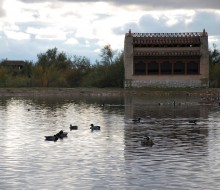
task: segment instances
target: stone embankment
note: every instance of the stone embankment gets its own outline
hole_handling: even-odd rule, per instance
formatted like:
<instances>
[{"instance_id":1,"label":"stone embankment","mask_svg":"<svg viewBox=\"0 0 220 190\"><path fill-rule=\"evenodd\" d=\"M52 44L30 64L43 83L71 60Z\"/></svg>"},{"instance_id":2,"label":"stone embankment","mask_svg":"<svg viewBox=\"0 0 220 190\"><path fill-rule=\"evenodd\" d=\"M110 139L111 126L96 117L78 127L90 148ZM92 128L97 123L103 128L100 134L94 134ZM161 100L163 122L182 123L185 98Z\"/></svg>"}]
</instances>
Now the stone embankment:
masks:
<instances>
[{"instance_id":1,"label":"stone embankment","mask_svg":"<svg viewBox=\"0 0 220 190\"><path fill-rule=\"evenodd\" d=\"M0 96L3 97L29 97L31 96L36 97L64 96L62 97L80 96L130 96L128 95L135 96L165 96L176 95L197 96L202 96L211 95L215 96L220 94L220 90L218 89L159 89L161 88L153 89L147 89L149 88L141 89L123 89L117 88L119 89L99 88L0 88Z\"/></svg>"}]
</instances>

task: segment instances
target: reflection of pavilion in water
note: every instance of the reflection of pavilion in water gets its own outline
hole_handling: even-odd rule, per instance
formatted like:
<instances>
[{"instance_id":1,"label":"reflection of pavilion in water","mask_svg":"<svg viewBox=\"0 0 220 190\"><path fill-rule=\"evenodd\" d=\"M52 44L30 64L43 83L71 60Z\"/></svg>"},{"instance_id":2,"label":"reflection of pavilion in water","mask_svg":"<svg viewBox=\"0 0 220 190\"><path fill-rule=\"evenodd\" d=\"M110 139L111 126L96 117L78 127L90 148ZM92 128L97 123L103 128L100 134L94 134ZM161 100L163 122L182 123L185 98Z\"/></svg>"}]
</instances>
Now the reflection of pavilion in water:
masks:
<instances>
[{"instance_id":1,"label":"reflection of pavilion in water","mask_svg":"<svg viewBox=\"0 0 220 190\"><path fill-rule=\"evenodd\" d=\"M124 132L125 142L125 158L132 160L131 156L135 158L139 151L141 146L140 143L141 138L146 134L154 139L155 145L148 151L156 151L156 154L160 154L159 152L167 151L167 150L171 151L175 150L184 156L191 156L198 152L203 152L203 154L207 154L207 148L208 124L209 126L208 119L209 108L206 106L200 106L193 100L189 100L185 97L180 97L176 98L170 97L141 97L136 96L132 97L125 97L125 112L126 124ZM136 118L141 117L141 122L136 124L132 122L131 118ZM190 119L194 119L198 120L197 124L188 123ZM202 156L198 154L197 156ZM162 103L159 105L158 103Z\"/></svg>"},{"instance_id":2,"label":"reflection of pavilion in water","mask_svg":"<svg viewBox=\"0 0 220 190\"><path fill-rule=\"evenodd\" d=\"M150 97L136 96L128 96L124 98L125 104L125 117L128 118L133 118L137 117L146 118L180 118L190 118L188 119L197 118L204 118L204 119L208 117L208 107L204 106L199 106L198 101L196 97L186 97L188 96L177 97L165 96L161 97L148 96Z\"/></svg>"}]
</instances>

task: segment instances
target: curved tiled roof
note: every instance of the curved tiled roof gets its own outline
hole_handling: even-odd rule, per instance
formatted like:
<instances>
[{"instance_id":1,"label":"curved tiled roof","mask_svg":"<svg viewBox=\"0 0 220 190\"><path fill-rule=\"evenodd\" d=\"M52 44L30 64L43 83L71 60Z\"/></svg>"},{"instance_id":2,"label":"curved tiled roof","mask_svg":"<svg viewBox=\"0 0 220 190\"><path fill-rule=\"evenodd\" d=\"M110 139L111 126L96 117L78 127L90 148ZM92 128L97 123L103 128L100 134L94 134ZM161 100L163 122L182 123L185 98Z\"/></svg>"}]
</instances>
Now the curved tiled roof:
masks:
<instances>
[{"instance_id":1,"label":"curved tiled roof","mask_svg":"<svg viewBox=\"0 0 220 190\"><path fill-rule=\"evenodd\" d=\"M200 56L200 51L198 50L182 50L176 51L178 50L170 51L146 51L134 50L134 56Z\"/></svg>"},{"instance_id":2,"label":"curved tiled roof","mask_svg":"<svg viewBox=\"0 0 220 190\"><path fill-rule=\"evenodd\" d=\"M133 41L134 44L150 44L148 45L157 44L163 45L176 44L200 44L200 38L198 37L178 37L180 38L176 37L172 37L174 38L168 37L161 37L157 38L153 37L153 38L144 37L142 38L134 38Z\"/></svg>"},{"instance_id":3,"label":"curved tiled roof","mask_svg":"<svg viewBox=\"0 0 220 190\"><path fill-rule=\"evenodd\" d=\"M172 33L132 33L130 29L129 32L124 35L128 37L133 37L133 44L136 45L176 45L181 44L179 45L190 44L194 45L192 44L200 45L201 43L200 41L201 37L208 37L208 33L207 33L204 28L203 32L192 32Z\"/></svg>"},{"instance_id":4,"label":"curved tiled roof","mask_svg":"<svg viewBox=\"0 0 220 190\"><path fill-rule=\"evenodd\" d=\"M134 37L145 37L152 38L155 37L153 38L157 37L156 38L160 37L159 38L163 37L167 38L184 37L199 37L204 35L203 32L185 32L181 33L131 33L131 36ZM206 34L207 36L207 33Z\"/></svg>"}]
</instances>

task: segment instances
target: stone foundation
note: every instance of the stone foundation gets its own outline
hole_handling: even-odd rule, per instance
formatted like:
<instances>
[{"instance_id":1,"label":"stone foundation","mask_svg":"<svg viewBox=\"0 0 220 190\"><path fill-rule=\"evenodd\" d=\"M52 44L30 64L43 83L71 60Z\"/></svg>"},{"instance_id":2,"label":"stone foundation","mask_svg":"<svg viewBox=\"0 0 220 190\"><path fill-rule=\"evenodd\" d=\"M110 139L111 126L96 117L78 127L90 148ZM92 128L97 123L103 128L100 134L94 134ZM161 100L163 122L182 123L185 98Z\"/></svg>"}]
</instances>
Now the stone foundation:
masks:
<instances>
[{"instance_id":1,"label":"stone foundation","mask_svg":"<svg viewBox=\"0 0 220 190\"><path fill-rule=\"evenodd\" d=\"M145 87L155 87L164 88L175 87L173 88L180 87L190 87L194 88L201 87L208 87L208 84L203 83L201 80L127 80L124 82L124 86L125 88L129 88L134 87L134 88Z\"/></svg>"}]
</instances>

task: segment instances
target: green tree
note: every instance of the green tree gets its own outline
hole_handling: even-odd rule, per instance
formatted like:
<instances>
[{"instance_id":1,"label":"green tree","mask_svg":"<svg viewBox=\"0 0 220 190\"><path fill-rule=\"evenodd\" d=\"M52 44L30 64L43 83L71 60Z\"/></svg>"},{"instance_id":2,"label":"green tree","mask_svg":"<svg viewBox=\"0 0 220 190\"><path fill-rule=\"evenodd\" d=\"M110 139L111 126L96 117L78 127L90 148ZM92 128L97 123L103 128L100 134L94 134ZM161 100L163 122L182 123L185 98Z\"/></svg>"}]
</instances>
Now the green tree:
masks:
<instances>
[{"instance_id":1,"label":"green tree","mask_svg":"<svg viewBox=\"0 0 220 190\"><path fill-rule=\"evenodd\" d=\"M37 54L37 60L35 64L29 61L25 61L24 67L20 70L13 70L13 68L10 68L3 64L4 60L0 64L0 86L12 86L16 87L21 86L29 86L52 87L78 87L82 86L93 87L123 87L124 74L123 57L123 52L118 53L115 51L113 51L110 45L106 45L101 49L100 60L95 62L94 64L91 64L89 59L83 56L77 56L69 57L63 52L59 52L57 48L49 49L45 52Z\"/></svg>"},{"instance_id":2,"label":"green tree","mask_svg":"<svg viewBox=\"0 0 220 190\"><path fill-rule=\"evenodd\" d=\"M101 59L100 63L102 64L106 64L108 65L113 63L113 59L116 52L113 51L111 47L111 45L107 44L109 45L105 45L101 50L101 54L100 55Z\"/></svg>"},{"instance_id":3,"label":"green tree","mask_svg":"<svg viewBox=\"0 0 220 190\"><path fill-rule=\"evenodd\" d=\"M220 52L217 48L216 44L213 44L213 50L209 50L209 61L210 65L215 65L219 63L220 63Z\"/></svg>"},{"instance_id":4,"label":"green tree","mask_svg":"<svg viewBox=\"0 0 220 190\"><path fill-rule=\"evenodd\" d=\"M82 85L82 81L85 76L90 72L90 67L91 67L89 59L83 56L75 56L77 55L73 56L71 63L71 70L68 70L67 74L66 72L66 78L67 82L70 87L78 87Z\"/></svg>"},{"instance_id":5,"label":"green tree","mask_svg":"<svg viewBox=\"0 0 220 190\"><path fill-rule=\"evenodd\" d=\"M31 61L25 61L25 63L22 69L21 70L20 74L26 76L30 78L32 74L32 70L33 62Z\"/></svg>"},{"instance_id":6,"label":"green tree","mask_svg":"<svg viewBox=\"0 0 220 190\"><path fill-rule=\"evenodd\" d=\"M67 86L67 84L65 80L65 75L62 75L66 72L64 71L67 70L71 68L71 61L64 52L59 53L56 47L52 49L48 49L45 53L41 53L37 55L38 59L35 69L35 78L36 84L39 84L39 80L41 85L41 86L45 87L54 86Z\"/></svg>"},{"instance_id":7,"label":"green tree","mask_svg":"<svg viewBox=\"0 0 220 190\"><path fill-rule=\"evenodd\" d=\"M5 67L1 65L0 66L0 86L2 87L6 87L6 83L8 76L8 69Z\"/></svg>"},{"instance_id":8,"label":"green tree","mask_svg":"<svg viewBox=\"0 0 220 190\"><path fill-rule=\"evenodd\" d=\"M98 87L102 88L107 87L123 87L124 75L123 54L123 52L116 54L116 52L113 52L109 45L107 45L101 50L102 54L101 55L101 61L99 62L97 61L91 68L90 72L85 76L82 84L83 86Z\"/></svg>"},{"instance_id":9,"label":"green tree","mask_svg":"<svg viewBox=\"0 0 220 190\"><path fill-rule=\"evenodd\" d=\"M213 87L220 87L220 51L218 50L216 45L214 43L213 46L213 50L210 50L209 53L209 65L210 69L209 67L210 75L210 86Z\"/></svg>"},{"instance_id":10,"label":"green tree","mask_svg":"<svg viewBox=\"0 0 220 190\"><path fill-rule=\"evenodd\" d=\"M211 87L220 87L220 64L217 64L213 66L212 67L210 79Z\"/></svg>"}]
</instances>

